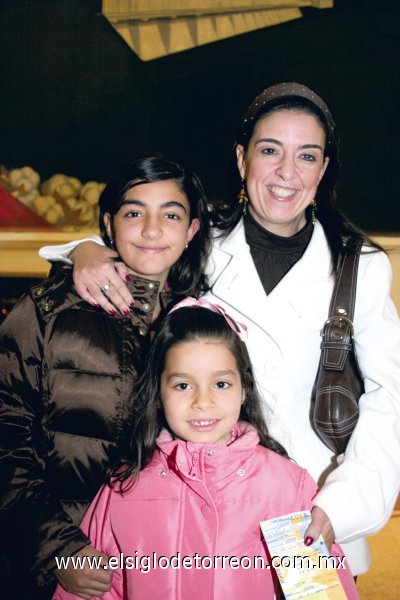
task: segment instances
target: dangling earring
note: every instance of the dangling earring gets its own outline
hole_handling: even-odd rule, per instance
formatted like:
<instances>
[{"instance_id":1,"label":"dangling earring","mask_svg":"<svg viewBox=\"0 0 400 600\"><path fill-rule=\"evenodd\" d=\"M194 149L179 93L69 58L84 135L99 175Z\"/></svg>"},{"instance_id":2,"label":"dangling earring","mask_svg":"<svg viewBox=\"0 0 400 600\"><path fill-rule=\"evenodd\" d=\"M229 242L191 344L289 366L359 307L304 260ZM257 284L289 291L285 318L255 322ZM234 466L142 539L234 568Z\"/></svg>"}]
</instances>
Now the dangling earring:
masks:
<instances>
[{"instance_id":1,"label":"dangling earring","mask_svg":"<svg viewBox=\"0 0 400 600\"><path fill-rule=\"evenodd\" d=\"M247 214L247 205L249 201L246 190L245 182L242 178L241 183L241 188L239 193L237 197L238 203L243 205L243 214Z\"/></svg>"},{"instance_id":2,"label":"dangling earring","mask_svg":"<svg viewBox=\"0 0 400 600\"><path fill-rule=\"evenodd\" d=\"M112 238L109 238L111 248L115 251L116 250L115 247L114 242Z\"/></svg>"},{"instance_id":3,"label":"dangling earring","mask_svg":"<svg viewBox=\"0 0 400 600\"><path fill-rule=\"evenodd\" d=\"M314 199L313 199L310 204L311 206L311 217L312 223L314 226L316 219L316 211L318 207L317 201Z\"/></svg>"},{"instance_id":4,"label":"dangling earring","mask_svg":"<svg viewBox=\"0 0 400 600\"><path fill-rule=\"evenodd\" d=\"M187 240L185 244L185 249L188 249L189 245L189 243Z\"/></svg>"}]
</instances>

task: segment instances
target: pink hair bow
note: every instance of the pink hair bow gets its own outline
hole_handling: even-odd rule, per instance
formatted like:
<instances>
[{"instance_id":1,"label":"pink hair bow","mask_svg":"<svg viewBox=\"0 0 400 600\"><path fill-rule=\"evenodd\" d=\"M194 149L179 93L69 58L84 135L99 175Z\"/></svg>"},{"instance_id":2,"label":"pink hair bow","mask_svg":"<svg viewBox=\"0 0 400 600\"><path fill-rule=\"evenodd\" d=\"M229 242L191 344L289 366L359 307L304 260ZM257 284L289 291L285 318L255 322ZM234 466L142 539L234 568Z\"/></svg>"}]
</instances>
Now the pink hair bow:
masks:
<instances>
[{"instance_id":1,"label":"pink hair bow","mask_svg":"<svg viewBox=\"0 0 400 600\"><path fill-rule=\"evenodd\" d=\"M247 339L247 326L235 320L227 314L224 308L217 304L212 303L204 299L197 299L193 297L188 297L175 305L169 312L169 314L183 307L198 307L205 308L215 313L222 315L232 330L237 334L241 341L245 342Z\"/></svg>"}]
</instances>

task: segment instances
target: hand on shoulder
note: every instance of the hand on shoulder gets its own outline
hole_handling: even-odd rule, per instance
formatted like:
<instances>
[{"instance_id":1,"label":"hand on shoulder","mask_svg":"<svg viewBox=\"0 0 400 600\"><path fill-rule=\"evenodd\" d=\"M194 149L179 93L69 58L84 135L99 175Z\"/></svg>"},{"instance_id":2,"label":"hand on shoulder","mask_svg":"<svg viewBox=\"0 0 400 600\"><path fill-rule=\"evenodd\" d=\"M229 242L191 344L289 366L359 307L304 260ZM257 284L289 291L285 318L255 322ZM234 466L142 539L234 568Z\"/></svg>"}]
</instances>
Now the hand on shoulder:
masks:
<instances>
[{"instance_id":1,"label":"hand on shoulder","mask_svg":"<svg viewBox=\"0 0 400 600\"><path fill-rule=\"evenodd\" d=\"M76 289L79 295L90 304L100 307L110 314L115 314L115 309L126 315L133 306L134 301L125 283L129 278L127 266L121 261L117 259L118 255L114 250L87 240L75 248L70 256L74 264L73 277Z\"/></svg>"}]
</instances>

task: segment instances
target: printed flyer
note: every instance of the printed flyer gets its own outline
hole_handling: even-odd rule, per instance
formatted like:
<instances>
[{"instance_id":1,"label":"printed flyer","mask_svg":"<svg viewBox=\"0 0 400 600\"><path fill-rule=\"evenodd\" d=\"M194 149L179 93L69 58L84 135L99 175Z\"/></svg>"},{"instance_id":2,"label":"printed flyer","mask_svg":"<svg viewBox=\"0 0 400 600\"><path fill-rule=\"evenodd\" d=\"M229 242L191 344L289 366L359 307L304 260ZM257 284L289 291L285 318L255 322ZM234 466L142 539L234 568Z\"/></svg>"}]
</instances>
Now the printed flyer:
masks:
<instances>
[{"instance_id":1,"label":"printed flyer","mask_svg":"<svg viewBox=\"0 0 400 600\"><path fill-rule=\"evenodd\" d=\"M302 511L267 520L260 523L263 535L268 546L272 561L272 565L276 571L286 600L298 600L306 598L316 600L346 600L346 595L339 578L336 568L346 568L345 558L331 557L321 536L309 547L305 546L303 541L305 531L311 521L311 515L309 511Z\"/></svg>"}]
</instances>

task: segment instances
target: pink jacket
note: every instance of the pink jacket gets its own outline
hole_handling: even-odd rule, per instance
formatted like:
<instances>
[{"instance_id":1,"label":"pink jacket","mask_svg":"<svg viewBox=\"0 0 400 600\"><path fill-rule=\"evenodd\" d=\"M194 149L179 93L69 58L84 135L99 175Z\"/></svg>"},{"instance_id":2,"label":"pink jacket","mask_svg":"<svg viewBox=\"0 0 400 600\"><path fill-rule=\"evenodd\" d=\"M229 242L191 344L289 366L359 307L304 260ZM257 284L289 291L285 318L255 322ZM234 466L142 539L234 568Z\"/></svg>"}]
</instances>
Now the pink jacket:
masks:
<instances>
[{"instance_id":1,"label":"pink jacket","mask_svg":"<svg viewBox=\"0 0 400 600\"><path fill-rule=\"evenodd\" d=\"M274 599L274 571L258 568L235 568L213 557L263 557L268 565L268 556L259 525L260 521L295 511L310 509L317 487L307 472L292 462L259 445L257 432L246 423L239 423L235 429L233 442L226 446L189 443L172 439L165 430L158 439L158 448L149 466L141 472L138 482L123 495L108 487L101 489L85 516L81 526L91 539L93 546L126 566L114 570L112 590L102 596L103 600L187 600L256 599L270 600ZM349 599L359 599L350 571L341 569L339 573ZM78 598L58 587L53 600L70 600ZM174 558L170 567L165 569L166 558L153 569L153 557ZM335 544L330 554L342 556L342 550ZM209 568L212 560L216 561L214 568Z\"/></svg>"}]
</instances>

